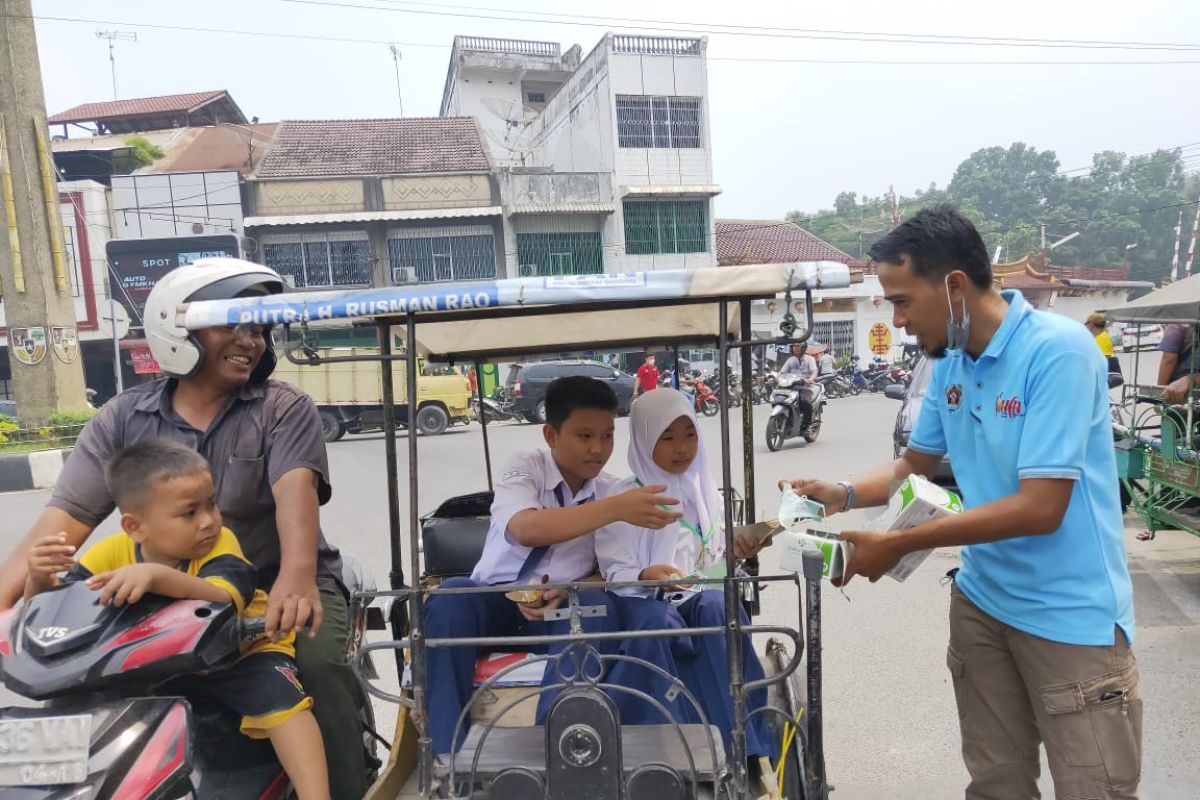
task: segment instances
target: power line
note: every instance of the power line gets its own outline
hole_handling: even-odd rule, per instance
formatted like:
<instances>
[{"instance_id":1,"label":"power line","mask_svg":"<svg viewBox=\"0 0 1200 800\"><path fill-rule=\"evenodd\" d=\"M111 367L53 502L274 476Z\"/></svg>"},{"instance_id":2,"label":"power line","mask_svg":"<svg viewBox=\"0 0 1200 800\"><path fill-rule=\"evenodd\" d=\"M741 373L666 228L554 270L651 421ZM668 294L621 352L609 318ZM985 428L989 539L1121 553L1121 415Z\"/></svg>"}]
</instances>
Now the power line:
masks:
<instances>
[{"instance_id":1,"label":"power line","mask_svg":"<svg viewBox=\"0 0 1200 800\"><path fill-rule=\"evenodd\" d=\"M1159 152L1167 152L1180 151L1181 161L1186 161L1195 158L1200 158L1200 152L1188 154L1182 152L1200 147L1200 142L1196 142L1169 147L1163 147L1157 148L1153 151L1125 156L1127 159L1131 159L1155 155ZM1092 164L1084 167L1069 169L1064 169L1057 171L1056 175L1067 175L1077 172L1089 172L1096 166Z\"/></svg>"},{"instance_id":2,"label":"power line","mask_svg":"<svg viewBox=\"0 0 1200 800\"><path fill-rule=\"evenodd\" d=\"M1120 43L1089 44L1082 41L1024 39L1016 37L1004 40L980 37L955 37L926 34L924 39L914 39L912 34L863 31L830 32L800 29L748 29L741 26L683 22L671 20L634 20L528 11L472 8L490 13L467 13L463 11L386 7L354 2L332 2L328 0L280 0L287 3L353 10L494 21L526 22L584 27L609 27L612 22L634 22L639 28L663 32L711 33L734 36L830 41L963 46L1060 48L1077 49L1199 51L1198 44ZM736 29L714 31L713 27ZM511 14L526 14L531 16L515 16ZM550 16L571 19L554 19Z\"/></svg>"},{"instance_id":3,"label":"power line","mask_svg":"<svg viewBox=\"0 0 1200 800\"><path fill-rule=\"evenodd\" d=\"M826 59L748 58L708 56L706 60L720 62L822 64L874 66L1147 66L1196 65L1200 61L1181 59L1143 60L1056 60L1042 61L1020 60L946 60ZM32 20L94 25L114 25L166 31L272 38L342 44L394 45L450 50L452 45L423 42L393 42L395 40L294 33L272 30L254 30L161 24L121 20L110 20L42 15L32 15ZM310 0L282 0L286 2L306 2ZM5 14L12 18L22 15Z\"/></svg>"},{"instance_id":4,"label":"power line","mask_svg":"<svg viewBox=\"0 0 1200 800\"><path fill-rule=\"evenodd\" d=\"M1091 40L940 34L920 34L880 31L861 31L815 28L797 28L726 23L694 22L654 19L642 19L548 12L523 9L499 9L492 7L453 5L443 3L417 2L413 0L374 0L392 5L419 6L493 12L504 11L533 14L538 16L645 24L664 24L697 27L704 29L720 28L725 29L831 35L872 35L901 37L918 41L927 39L946 40L988 41L1002 43L1021 42L1054 43L1080 45L1114 45L1145 48L1158 47L1185 49L1200 49L1200 44L1098 40Z\"/></svg>"}]
</instances>

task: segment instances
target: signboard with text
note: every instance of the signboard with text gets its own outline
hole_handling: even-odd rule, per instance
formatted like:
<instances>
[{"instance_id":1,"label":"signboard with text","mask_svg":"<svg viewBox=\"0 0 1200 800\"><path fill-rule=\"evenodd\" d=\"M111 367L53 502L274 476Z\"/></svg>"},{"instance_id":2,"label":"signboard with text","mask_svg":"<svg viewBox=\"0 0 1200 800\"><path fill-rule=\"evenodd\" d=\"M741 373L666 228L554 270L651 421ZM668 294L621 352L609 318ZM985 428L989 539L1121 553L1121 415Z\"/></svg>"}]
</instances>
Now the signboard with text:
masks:
<instances>
[{"instance_id":1,"label":"signboard with text","mask_svg":"<svg viewBox=\"0 0 1200 800\"><path fill-rule=\"evenodd\" d=\"M116 298L128 311L133 326L142 328L142 317L145 304L151 290L161 278L174 269L206 257L241 257L240 239L233 235L217 235L146 239L110 240L105 247L110 271L109 280Z\"/></svg>"}]
</instances>

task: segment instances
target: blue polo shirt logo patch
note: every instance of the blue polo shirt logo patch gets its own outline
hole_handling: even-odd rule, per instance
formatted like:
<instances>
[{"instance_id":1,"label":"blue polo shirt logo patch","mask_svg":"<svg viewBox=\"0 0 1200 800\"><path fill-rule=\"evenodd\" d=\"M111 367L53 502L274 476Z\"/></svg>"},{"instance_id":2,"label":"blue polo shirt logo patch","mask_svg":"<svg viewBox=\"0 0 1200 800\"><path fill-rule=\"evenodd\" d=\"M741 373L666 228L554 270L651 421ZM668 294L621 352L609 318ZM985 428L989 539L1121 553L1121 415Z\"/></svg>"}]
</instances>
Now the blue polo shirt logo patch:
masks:
<instances>
[{"instance_id":1,"label":"blue polo shirt logo patch","mask_svg":"<svg viewBox=\"0 0 1200 800\"><path fill-rule=\"evenodd\" d=\"M1015 395L1006 400L1002 393L996 398L995 411L997 416L1008 419L1012 419L1023 415L1025 410L1021 400Z\"/></svg>"},{"instance_id":2,"label":"blue polo shirt logo patch","mask_svg":"<svg viewBox=\"0 0 1200 800\"><path fill-rule=\"evenodd\" d=\"M958 411L961 405L963 393L963 388L961 384L956 384L947 388L945 395L946 403L946 409L949 411Z\"/></svg>"}]
</instances>

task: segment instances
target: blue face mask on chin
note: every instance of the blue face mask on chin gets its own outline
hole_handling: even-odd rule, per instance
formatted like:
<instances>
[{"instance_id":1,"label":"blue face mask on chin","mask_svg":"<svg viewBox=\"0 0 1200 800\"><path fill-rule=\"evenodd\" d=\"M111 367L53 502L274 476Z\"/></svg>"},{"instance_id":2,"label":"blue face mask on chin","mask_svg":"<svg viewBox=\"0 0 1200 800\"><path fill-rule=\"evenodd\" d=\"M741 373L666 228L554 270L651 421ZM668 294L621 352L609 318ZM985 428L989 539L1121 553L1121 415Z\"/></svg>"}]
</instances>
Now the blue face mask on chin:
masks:
<instances>
[{"instance_id":1,"label":"blue face mask on chin","mask_svg":"<svg viewBox=\"0 0 1200 800\"><path fill-rule=\"evenodd\" d=\"M962 317L961 322L955 322L953 308L947 275L944 282L946 290L949 314L947 322L947 335L946 350L962 350L966 347L969 337L970 318L964 296L962 300Z\"/></svg>"}]
</instances>

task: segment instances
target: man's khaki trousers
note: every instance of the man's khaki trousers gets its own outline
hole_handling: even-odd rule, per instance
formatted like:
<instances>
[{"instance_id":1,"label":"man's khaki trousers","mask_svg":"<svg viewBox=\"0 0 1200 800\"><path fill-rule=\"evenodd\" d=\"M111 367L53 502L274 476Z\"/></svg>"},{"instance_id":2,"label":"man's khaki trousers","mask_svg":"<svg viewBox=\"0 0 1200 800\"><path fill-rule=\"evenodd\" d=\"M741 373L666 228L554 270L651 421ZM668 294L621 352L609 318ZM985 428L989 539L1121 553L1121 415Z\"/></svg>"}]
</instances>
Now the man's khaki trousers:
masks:
<instances>
[{"instance_id":1,"label":"man's khaki trousers","mask_svg":"<svg viewBox=\"0 0 1200 800\"><path fill-rule=\"evenodd\" d=\"M1136 662L1124 634L1118 627L1113 646L1088 646L1065 644L1040 638L1005 625L980 610L954 585L950 613L950 642L947 655L959 713L963 757L972 780L966 791L966 800L1035 800L1041 797L1036 783L1040 772L1039 743L1045 744L1057 800L1136 800L1141 764L1142 704Z\"/></svg>"}]
</instances>

